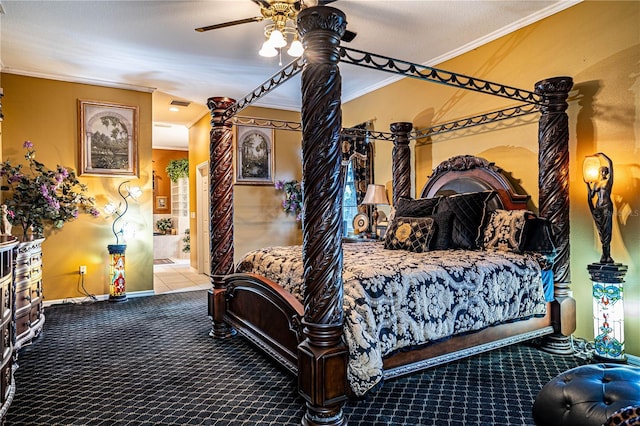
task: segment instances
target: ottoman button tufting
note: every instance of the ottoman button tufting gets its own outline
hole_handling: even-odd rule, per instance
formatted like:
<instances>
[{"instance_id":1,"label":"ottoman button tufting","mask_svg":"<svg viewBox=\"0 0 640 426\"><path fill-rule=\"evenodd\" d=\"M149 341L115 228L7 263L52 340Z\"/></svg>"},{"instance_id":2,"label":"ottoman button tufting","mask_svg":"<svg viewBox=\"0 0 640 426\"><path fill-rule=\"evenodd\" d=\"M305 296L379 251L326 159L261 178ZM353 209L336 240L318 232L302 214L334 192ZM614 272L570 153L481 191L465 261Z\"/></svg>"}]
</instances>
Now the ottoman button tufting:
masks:
<instances>
[{"instance_id":1,"label":"ottoman button tufting","mask_svg":"<svg viewBox=\"0 0 640 426\"><path fill-rule=\"evenodd\" d=\"M565 371L543 386L536 398L533 405L533 416L537 426L601 426L618 410L628 407L640 406L640 369L626 365L616 364L592 364L581 366Z\"/></svg>"}]
</instances>

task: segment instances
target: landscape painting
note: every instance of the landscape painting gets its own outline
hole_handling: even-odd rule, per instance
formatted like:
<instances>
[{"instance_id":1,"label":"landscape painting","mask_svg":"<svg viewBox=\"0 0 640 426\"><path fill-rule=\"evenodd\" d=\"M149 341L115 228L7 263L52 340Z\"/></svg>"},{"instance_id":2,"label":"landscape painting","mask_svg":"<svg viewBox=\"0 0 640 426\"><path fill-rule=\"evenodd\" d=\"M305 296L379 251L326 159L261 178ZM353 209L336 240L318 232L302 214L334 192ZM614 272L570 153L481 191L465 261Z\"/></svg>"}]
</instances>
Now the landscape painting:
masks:
<instances>
[{"instance_id":1,"label":"landscape painting","mask_svg":"<svg viewBox=\"0 0 640 426\"><path fill-rule=\"evenodd\" d=\"M80 161L79 174L83 175L138 176L137 130L138 126L138 107L101 102L78 100L79 118L79 147Z\"/></svg>"},{"instance_id":2,"label":"landscape painting","mask_svg":"<svg viewBox=\"0 0 640 426\"><path fill-rule=\"evenodd\" d=\"M245 126L237 126L236 139L236 148L235 184L271 185L274 184L274 169L273 136L273 130L268 128Z\"/></svg>"}]
</instances>

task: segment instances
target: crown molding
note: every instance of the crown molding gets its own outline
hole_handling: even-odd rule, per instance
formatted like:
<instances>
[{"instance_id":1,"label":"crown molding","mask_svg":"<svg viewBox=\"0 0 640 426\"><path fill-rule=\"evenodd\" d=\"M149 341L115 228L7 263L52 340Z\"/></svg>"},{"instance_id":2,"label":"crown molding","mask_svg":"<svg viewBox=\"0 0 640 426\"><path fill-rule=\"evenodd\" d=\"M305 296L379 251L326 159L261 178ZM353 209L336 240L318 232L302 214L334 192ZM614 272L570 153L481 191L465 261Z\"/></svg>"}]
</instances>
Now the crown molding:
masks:
<instances>
[{"instance_id":1,"label":"crown molding","mask_svg":"<svg viewBox=\"0 0 640 426\"><path fill-rule=\"evenodd\" d=\"M108 81L102 80L85 78L73 76L65 76L50 74L34 72L16 69L8 67L5 67L1 69L3 73L53 80L67 82L105 87L143 92L150 93L154 92L157 88L153 87Z\"/></svg>"}]
</instances>

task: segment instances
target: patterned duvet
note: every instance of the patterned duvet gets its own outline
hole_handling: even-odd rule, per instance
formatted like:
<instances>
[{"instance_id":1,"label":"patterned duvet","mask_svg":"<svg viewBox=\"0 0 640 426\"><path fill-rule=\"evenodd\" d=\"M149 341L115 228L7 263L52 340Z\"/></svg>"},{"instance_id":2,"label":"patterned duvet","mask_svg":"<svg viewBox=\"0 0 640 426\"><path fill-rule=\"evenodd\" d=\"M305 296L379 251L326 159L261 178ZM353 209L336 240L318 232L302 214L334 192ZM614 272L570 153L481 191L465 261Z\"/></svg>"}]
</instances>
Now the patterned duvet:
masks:
<instances>
[{"instance_id":1,"label":"patterned duvet","mask_svg":"<svg viewBox=\"0 0 640 426\"><path fill-rule=\"evenodd\" d=\"M348 377L353 393L363 395L377 385L383 378L382 358L399 350L418 346L454 335L482 329L494 324L544 315L546 309L540 275L540 267L534 255L523 255L506 252L449 250L414 253L402 250L385 250L382 243L348 243L343 245L344 259L344 331L349 350ZM253 272L279 283L302 302L304 289L301 246L263 248L251 252L238 264L238 272Z\"/></svg>"}]
</instances>

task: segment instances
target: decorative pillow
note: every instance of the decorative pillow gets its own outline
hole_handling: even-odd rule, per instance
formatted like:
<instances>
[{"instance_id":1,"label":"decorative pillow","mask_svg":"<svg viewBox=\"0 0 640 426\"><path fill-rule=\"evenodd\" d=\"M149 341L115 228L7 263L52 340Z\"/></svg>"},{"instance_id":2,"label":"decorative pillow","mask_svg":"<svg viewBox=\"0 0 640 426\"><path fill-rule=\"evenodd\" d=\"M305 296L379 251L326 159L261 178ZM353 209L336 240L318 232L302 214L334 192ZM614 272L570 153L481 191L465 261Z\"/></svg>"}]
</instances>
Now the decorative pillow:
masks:
<instances>
[{"instance_id":1,"label":"decorative pillow","mask_svg":"<svg viewBox=\"0 0 640 426\"><path fill-rule=\"evenodd\" d=\"M474 249L478 247L478 240L480 236L480 230L487 212L487 204L497 195L497 191L484 191L471 193L459 194L446 197L440 201L437 208L437 212L449 211L453 214L453 218L451 238L452 243L451 248Z\"/></svg>"},{"instance_id":2,"label":"decorative pillow","mask_svg":"<svg viewBox=\"0 0 640 426\"><path fill-rule=\"evenodd\" d=\"M451 248L452 243L451 240L451 234L453 218L453 213L444 211L442 212L436 213L430 216L434 219L435 231L430 243L430 250L445 250Z\"/></svg>"},{"instance_id":3,"label":"decorative pillow","mask_svg":"<svg viewBox=\"0 0 640 426\"><path fill-rule=\"evenodd\" d=\"M395 214L399 217L425 217L433 214L437 207L441 197L414 199L405 197L401 197L397 200L395 208L396 210Z\"/></svg>"},{"instance_id":4,"label":"decorative pillow","mask_svg":"<svg viewBox=\"0 0 640 426\"><path fill-rule=\"evenodd\" d=\"M507 251L519 253L521 249L522 239L526 221L526 216L532 212L521 210L505 210L499 209L492 212L484 228L483 236L482 248L488 250L494 250Z\"/></svg>"},{"instance_id":5,"label":"decorative pillow","mask_svg":"<svg viewBox=\"0 0 640 426\"><path fill-rule=\"evenodd\" d=\"M537 252L549 255L554 255L556 250L555 247L551 223L548 219L536 216L532 214L527 216L520 250L522 252Z\"/></svg>"},{"instance_id":6,"label":"decorative pillow","mask_svg":"<svg viewBox=\"0 0 640 426\"><path fill-rule=\"evenodd\" d=\"M385 235L385 249L395 250L401 249L419 253L429 251L429 244L434 232L434 219L430 217L426 218L399 217L397 216L390 224Z\"/></svg>"}]
</instances>

